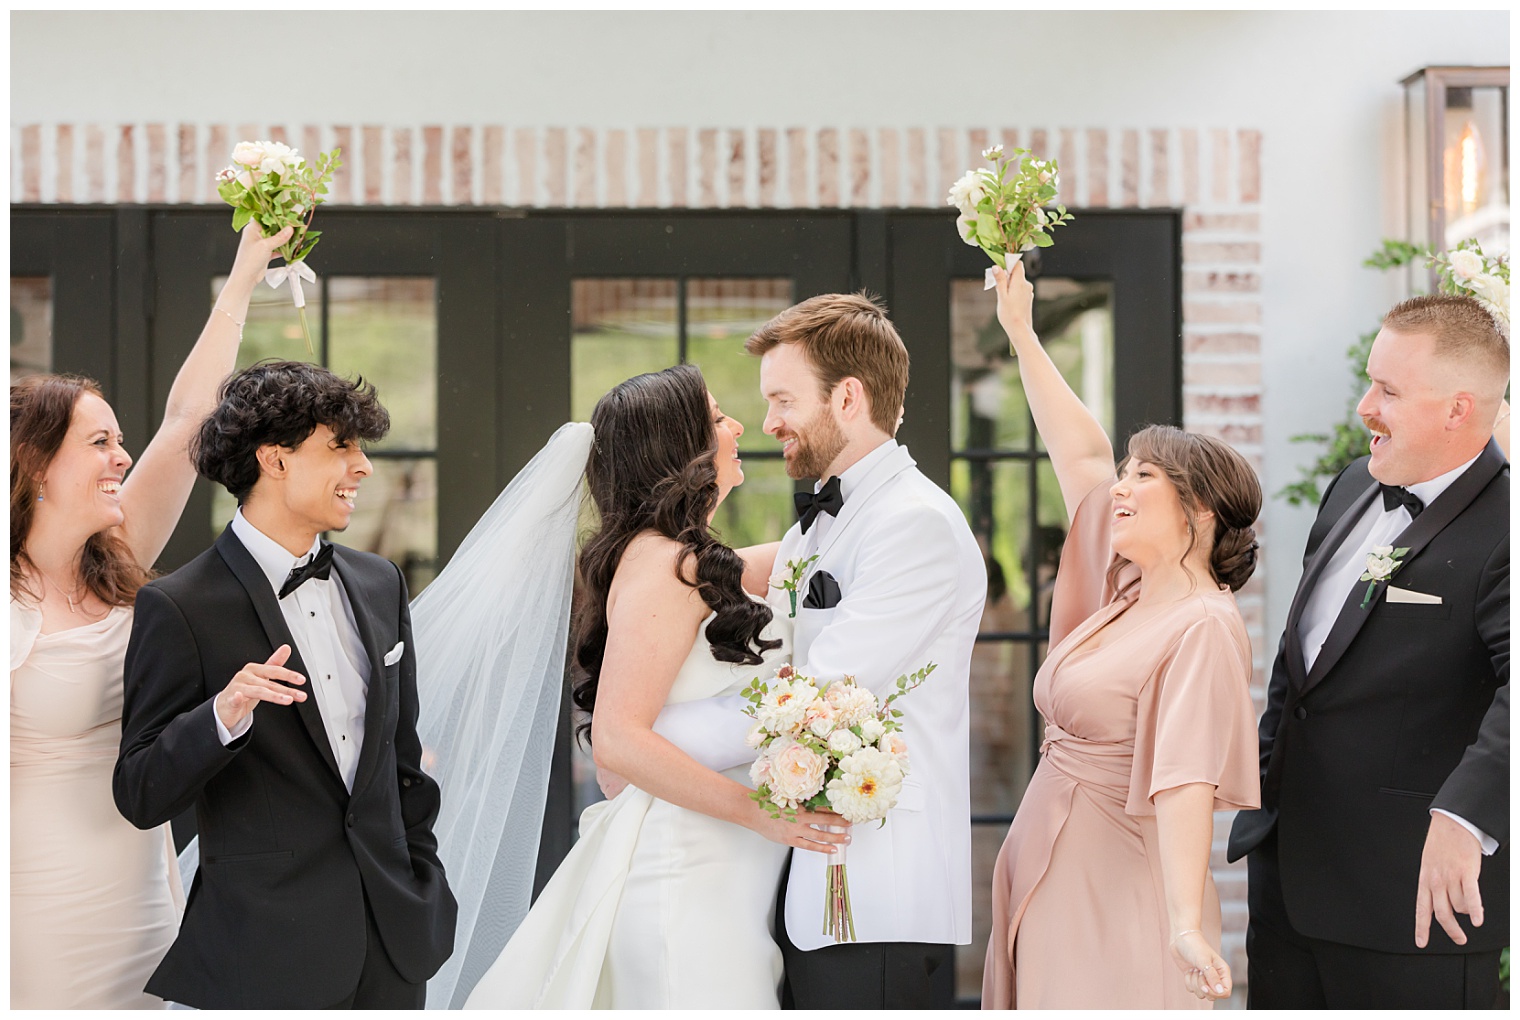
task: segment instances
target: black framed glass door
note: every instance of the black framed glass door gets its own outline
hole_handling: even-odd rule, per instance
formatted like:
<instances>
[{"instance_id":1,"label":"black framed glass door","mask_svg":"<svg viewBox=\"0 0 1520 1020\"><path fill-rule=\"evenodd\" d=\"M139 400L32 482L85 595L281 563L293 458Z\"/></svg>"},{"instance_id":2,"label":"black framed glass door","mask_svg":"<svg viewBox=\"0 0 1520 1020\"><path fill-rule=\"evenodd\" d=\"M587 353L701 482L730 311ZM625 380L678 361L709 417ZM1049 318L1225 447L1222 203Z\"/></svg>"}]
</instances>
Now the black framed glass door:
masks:
<instances>
[{"instance_id":1,"label":"black framed glass door","mask_svg":"<svg viewBox=\"0 0 1520 1020\"><path fill-rule=\"evenodd\" d=\"M685 361L698 363L726 410L745 424L746 483L726 504L717 526L734 545L777 538L792 521L775 443L762 434L757 365L741 353L743 337L776 310L813 294L865 287L883 296L912 356L902 440L924 472L958 499L988 559L989 599L972 674L973 944L956 953L961 1002L976 1002L988 928L992 862L1038 755L1039 733L1029 687L1045 652L1052 572L1064 533L1064 512L982 280L985 256L958 241L951 211L544 212L333 208L322 211L323 240L311 259L321 284L308 290L317 361L376 380L396 422L391 437L375 451L374 517L346 538L398 558L416 591L443 564L494 497L563 422L585 415L600 392L629 375ZM13 360L32 358L40 323L46 324L46 367L98 377L136 453L160 421L169 384L210 312L217 278L231 266L237 240L224 209L143 207L81 209L27 206L12 208ZM1078 212L1042 257L1036 284L1036 328L1069 380L1109 424L1117 446L1142 423L1181 423L1180 217L1175 211ZM591 796L584 773L578 795L565 701L538 865L540 888L571 845L578 805ZM287 291L262 288L246 329L241 364L263 356L306 357ZM200 482L158 569L171 570L207 547L230 509Z\"/></svg>"}]
</instances>

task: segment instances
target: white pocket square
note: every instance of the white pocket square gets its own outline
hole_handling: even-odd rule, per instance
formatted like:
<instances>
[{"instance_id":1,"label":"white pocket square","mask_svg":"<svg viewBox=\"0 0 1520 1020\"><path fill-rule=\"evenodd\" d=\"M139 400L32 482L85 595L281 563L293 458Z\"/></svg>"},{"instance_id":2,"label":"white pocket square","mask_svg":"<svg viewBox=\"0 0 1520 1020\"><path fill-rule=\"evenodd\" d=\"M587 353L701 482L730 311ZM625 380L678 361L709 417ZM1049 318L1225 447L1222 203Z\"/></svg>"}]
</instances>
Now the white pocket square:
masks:
<instances>
[{"instance_id":1,"label":"white pocket square","mask_svg":"<svg viewBox=\"0 0 1520 1020\"><path fill-rule=\"evenodd\" d=\"M1442 599L1438 596L1400 588L1390 585L1386 588L1386 600L1390 603L1419 604L1438 605L1442 604Z\"/></svg>"},{"instance_id":2,"label":"white pocket square","mask_svg":"<svg viewBox=\"0 0 1520 1020\"><path fill-rule=\"evenodd\" d=\"M404 642L398 642L397 645L386 654L383 660L383 665L388 666L394 664L400 660L404 651Z\"/></svg>"}]
</instances>

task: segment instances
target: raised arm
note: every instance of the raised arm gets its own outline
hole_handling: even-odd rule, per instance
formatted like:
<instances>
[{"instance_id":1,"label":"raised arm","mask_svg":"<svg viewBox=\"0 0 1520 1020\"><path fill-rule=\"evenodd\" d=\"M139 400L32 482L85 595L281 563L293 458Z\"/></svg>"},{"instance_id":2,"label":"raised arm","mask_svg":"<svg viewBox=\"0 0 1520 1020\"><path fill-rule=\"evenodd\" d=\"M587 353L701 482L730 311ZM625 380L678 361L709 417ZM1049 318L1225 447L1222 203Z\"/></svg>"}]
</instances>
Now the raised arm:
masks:
<instances>
[{"instance_id":1,"label":"raised arm","mask_svg":"<svg viewBox=\"0 0 1520 1020\"><path fill-rule=\"evenodd\" d=\"M608 636L596 693L591 732L593 755L599 768L610 770L657 799L751 829L780 844L823 852L843 837L809 828L807 821L830 825L832 819L799 811L796 824L771 818L750 799L748 788L698 763L652 728L693 643L708 609L696 591L681 581L675 572L681 547L662 537L646 536L631 543L618 568L608 600Z\"/></svg>"},{"instance_id":2,"label":"raised arm","mask_svg":"<svg viewBox=\"0 0 1520 1020\"><path fill-rule=\"evenodd\" d=\"M218 388L234 367L253 289L259 283L275 249L289 237L290 227L269 238L262 237L257 223L251 223L243 230L233 268L197 341L178 373L169 391L163 423L122 485L123 532L137 562L150 568L172 534L188 498L197 473L188 455L190 439L216 404Z\"/></svg>"},{"instance_id":3,"label":"raised arm","mask_svg":"<svg viewBox=\"0 0 1520 1020\"><path fill-rule=\"evenodd\" d=\"M1013 353L1019 360L1021 378L1037 430L1049 453L1070 519L1084 497L1114 473L1114 452L1108 436L1102 425L1066 382L1042 346L1032 327L1033 285L1026 279L1022 262L1015 263L1011 272L993 268L997 279L998 319L1008 336Z\"/></svg>"}]
</instances>

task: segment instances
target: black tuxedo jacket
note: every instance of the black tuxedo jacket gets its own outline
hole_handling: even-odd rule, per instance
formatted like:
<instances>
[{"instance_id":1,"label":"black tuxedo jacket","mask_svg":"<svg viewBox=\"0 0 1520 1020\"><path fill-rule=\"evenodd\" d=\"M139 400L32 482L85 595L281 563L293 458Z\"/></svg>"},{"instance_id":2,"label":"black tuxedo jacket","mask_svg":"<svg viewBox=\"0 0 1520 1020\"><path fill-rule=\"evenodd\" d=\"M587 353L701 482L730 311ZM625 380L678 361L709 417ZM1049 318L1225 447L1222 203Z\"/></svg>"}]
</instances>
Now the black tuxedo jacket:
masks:
<instances>
[{"instance_id":1,"label":"black tuxedo jacket","mask_svg":"<svg viewBox=\"0 0 1520 1020\"><path fill-rule=\"evenodd\" d=\"M394 563L336 545L333 567L344 584L370 664L364 736L351 796L340 777L314 696L288 706L259 704L250 731L222 747L213 718L213 699L246 663L264 661L281 643L293 646L287 668L308 675L266 576L229 527L208 550L185 567L140 589L126 661L122 743L112 786L120 813L140 828L156 827L194 805L198 824L200 861L178 936L145 990L192 1007L263 1008L323 1007L340 1001L357 987L366 951L366 898L394 968L409 981L424 982L452 952L456 906L444 876L432 827L441 803L438 785L421 769L415 659L405 583ZM382 658L400 641L406 644L400 661L386 667Z\"/></svg>"},{"instance_id":2,"label":"black tuxedo jacket","mask_svg":"<svg viewBox=\"0 0 1520 1020\"><path fill-rule=\"evenodd\" d=\"M1259 729L1263 807L1237 816L1229 840L1230 861L1254 851L1273 834L1283 897L1292 926L1304 935L1385 952L1412 953L1418 873L1432 806L1456 813L1499 841L1499 852L1483 859L1479 884L1486 918L1480 929L1463 922L1469 943L1458 948L1433 920L1428 953L1492 951L1508 944L1508 867L1509 469L1497 445L1491 442L1475 463L1412 522L1393 544L1410 549L1389 582L1378 583L1372 604L1360 609L1367 582L1358 583L1349 594L1311 670L1305 673L1299 627L1308 596L1327 562L1379 491L1363 457L1346 468L1328 488L1308 540L1304 570L1273 667ZM1387 584L1441 598L1440 605L1387 601Z\"/></svg>"}]
</instances>

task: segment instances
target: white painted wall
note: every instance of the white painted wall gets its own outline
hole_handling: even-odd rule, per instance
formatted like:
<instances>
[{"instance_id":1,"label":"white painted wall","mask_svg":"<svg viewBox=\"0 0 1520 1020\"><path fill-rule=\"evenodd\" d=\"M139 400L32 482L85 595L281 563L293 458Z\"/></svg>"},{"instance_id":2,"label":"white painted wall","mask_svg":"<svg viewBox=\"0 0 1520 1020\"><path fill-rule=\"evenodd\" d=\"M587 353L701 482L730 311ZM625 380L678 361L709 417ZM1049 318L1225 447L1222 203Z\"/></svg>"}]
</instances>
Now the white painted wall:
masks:
<instances>
[{"instance_id":1,"label":"white painted wall","mask_svg":"<svg viewBox=\"0 0 1520 1020\"><path fill-rule=\"evenodd\" d=\"M1423 65L1509 64L1509 13L1025 13L970 13L291 13L12 13L11 109L13 122L494 123L577 126L804 126L985 125L1102 127L1249 126L1264 131L1263 192L1265 447L1269 492L1293 479L1309 452L1288 442L1289 435L1326 424L1341 412L1349 383L1341 352L1399 296L1395 281L1358 266L1382 236L1402 232L1401 78ZM1274 646L1296 580L1299 551L1311 514L1271 500L1266 517L1270 570L1268 633ZM290 38L288 69L254 55L254 34Z\"/></svg>"}]
</instances>

